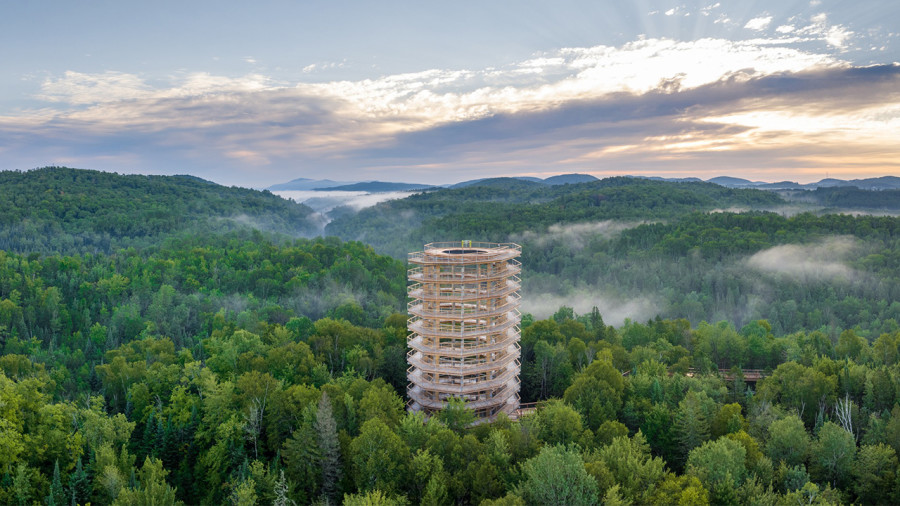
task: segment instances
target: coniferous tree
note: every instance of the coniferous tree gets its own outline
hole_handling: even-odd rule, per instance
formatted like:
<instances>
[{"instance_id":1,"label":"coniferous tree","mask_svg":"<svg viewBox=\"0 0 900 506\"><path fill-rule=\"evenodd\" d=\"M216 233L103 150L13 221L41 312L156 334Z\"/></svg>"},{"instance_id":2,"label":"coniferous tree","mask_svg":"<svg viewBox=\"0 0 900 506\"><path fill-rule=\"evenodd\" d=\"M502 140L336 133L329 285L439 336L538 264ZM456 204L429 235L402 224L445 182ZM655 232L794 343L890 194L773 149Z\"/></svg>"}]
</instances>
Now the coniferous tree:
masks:
<instances>
[{"instance_id":1,"label":"coniferous tree","mask_svg":"<svg viewBox=\"0 0 900 506\"><path fill-rule=\"evenodd\" d=\"M83 466L81 457L77 460L75 470L70 477L69 482L70 497L72 498L72 502L79 504L88 502L90 491L90 484L88 475Z\"/></svg>"},{"instance_id":2,"label":"coniferous tree","mask_svg":"<svg viewBox=\"0 0 900 506\"><path fill-rule=\"evenodd\" d=\"M46 498L47 506L61 506L66 503L65 494L61 481L58 459L54 465L54 470L50 489L50 493Z\"/></svg>"},{"instance_id":3,"label":"coniferous tree","mask_svg":"<svg viewBox=\"0 0 900 506\"><path fill-rule=\"evenodd\" d=\"M700 401L694 392L689 392L685 398L680 402L675 418L675 431L681 454L682 463L686 463L689 452L709 439L709 425Z\"/></svg>"},{"instance_id":4,"label":"coniferous tree","mask_svg":"<svg viewBox=\"0 0 900 506\"><path fill-rule=\"evenodd\" d=\"M274 492L275 494L275 498L273 502L273 506L284 506L295 505L296 503L288 497L288 493L289 489L287 481L284 474L284 470L282 468L278 479L275 484Z\"/></svg>"},{"instance_id":5,"label":"coniferous tree","mask_svg":"<svg viewBox=\"0 0 900 506\"><path fill-rule=\"evenodd\" d=\"M336 487L341 477L340 450L336 423L333 416L332 407L327 392L323 392L318 405L315 423L315 429L320 452L322 479L322 494L329 499L334 499Z\"/></svg>"},{"instance_id":6,"label":"coniferous tree","mask_svg":"<svg viewBox=\"0 0 900 506\"><path fill-rule=\"evenodd\" d=\"M32 493L30 479L31 472L25 463L19 463L16 468L16 472L13 478L13 495L21 505L27 504L28 501Z\"/></svg>"}]
</instances>

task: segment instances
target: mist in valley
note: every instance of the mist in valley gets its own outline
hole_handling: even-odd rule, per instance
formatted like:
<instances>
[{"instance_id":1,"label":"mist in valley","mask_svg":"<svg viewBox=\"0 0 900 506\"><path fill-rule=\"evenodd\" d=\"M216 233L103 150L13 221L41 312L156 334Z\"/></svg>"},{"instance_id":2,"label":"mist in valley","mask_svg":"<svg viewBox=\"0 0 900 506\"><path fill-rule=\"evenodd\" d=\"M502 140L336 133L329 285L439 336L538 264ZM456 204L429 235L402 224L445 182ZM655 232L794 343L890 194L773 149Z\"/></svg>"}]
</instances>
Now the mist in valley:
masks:
<instances>
[{"instance_id":1,"label":"mist in valley","mask_svg":"<svg viewBox=\"0 0 900 506\"><path fill-rule=\"evenodd\" d=\"M362 209L373 206L381 202L406 198L412 194L407 191L383 192L374 193L357 191L322 190L324 191L273 191L272 193L281 197L310 207L316 213L308 219L315 224L319 235L324 235L326 226L334 219L333 212L357 212Z\"/></svg>"},{"instance_id":2,"label":"mist in valley","mask_svg":"<svg viewBox=\"0 0 900 506\"><path fill-rule=\"evenodd\" d=\"M826 238L811 244L786 244L759 251L748 258L746 262L748 267L763 274L783 276L799 281L814 282L838 282L847 283L860 279L861 274L847 264L851 256L862 251L862 245L852 237L836 236Z\"/></svg>"}]
</instances>

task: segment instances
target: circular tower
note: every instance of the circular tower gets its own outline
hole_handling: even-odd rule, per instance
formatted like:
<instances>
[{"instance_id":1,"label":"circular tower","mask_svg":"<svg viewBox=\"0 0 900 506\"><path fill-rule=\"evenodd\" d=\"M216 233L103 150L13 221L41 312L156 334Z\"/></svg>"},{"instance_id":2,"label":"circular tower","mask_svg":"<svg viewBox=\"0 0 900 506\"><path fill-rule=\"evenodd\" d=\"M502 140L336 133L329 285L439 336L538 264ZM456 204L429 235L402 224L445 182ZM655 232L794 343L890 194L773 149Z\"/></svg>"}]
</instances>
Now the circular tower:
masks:
<instances>
[{"instance_id":1,"label":"circular tower","mask_svg":"<svg viewBox=\"0 0 900 506\"><path fill-rule=\"evenodd\" d=\"M480 421L491 420L501 411L511 414L519 407L520 314L518 310L521 263L515 259L522 253L519 245L463 241L455 243L433 243L425 245L422 251L409 254L409 313L408 392L410 409L431 415L443 408L452 397L461 398L474 410Z\"/></svg>"}]
</instances>

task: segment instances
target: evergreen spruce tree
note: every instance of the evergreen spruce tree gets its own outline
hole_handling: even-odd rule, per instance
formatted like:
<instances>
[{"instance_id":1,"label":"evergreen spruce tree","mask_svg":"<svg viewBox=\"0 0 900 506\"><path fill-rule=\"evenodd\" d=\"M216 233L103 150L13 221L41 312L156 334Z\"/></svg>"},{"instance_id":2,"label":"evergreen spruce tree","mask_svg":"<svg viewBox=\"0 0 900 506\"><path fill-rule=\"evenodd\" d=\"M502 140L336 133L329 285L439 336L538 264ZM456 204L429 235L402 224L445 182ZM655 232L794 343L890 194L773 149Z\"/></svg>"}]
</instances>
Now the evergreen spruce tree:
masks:
<instances>
[{"instance_id":1,"label":"evergreen spruce tree","mask_svg":"<svg viewBox=\"0 0 900 506\"><path fill-rule=\"evenodd\" d=\"M154 457L156 456L156 445L157 427L155 415L154 411L151 411L145 423L144 429L139 450L136 456L139 459L149 456Z\"/></svg>"},{"instance_id":2,"label":"evergreen spruce tree","mask_svg":"<svg viewBox=\"0 0 900 506\"><path fill-rule=\"evenodd\" d=\"M289 488L283 470L280 470L280 474L279 478L276 482L274 490L275 494L275 499L272 504L275 506L284 506L295 505L296 503L288 497Z\"/></svg>"},{"instance_id":3,"label":"evergreen spruce tree","mask_svg":"<svg viewBox=\"0 0 900 506\"><path fill-rule=\"evenodd\" d=\"M76 463L76 467L69 480L69 488L72 501L77 504L82 504L89 501L90 489L90 483L88 475L82 464L82 460L80 457Z\"/></svg>"},{"instance_id":4,"label":"evergreen spruce tree","mask_svg":"<svg viewBox=\"0 0 900 506\"><path fill-rule=\"evenodd\" d=\"M321 453L322 493L328 499L334 499L336 488L341 476L340 451L336 423L333 416L331 403L326 392L323 392L318 405L315 423L315 429L317 436L317 440Z\"/></svg>"},{"instance_id":5,"label":"evergreen spruce tree","mask_svg":"<svg viewBox=\"0 0 900 506\"><path fill-rule=\"evenodd\" d=\"M16 472L13 481L13 494L19 503L21 505L25 505L31 497L32 489L31 491L30 477L31 473L28 467L25 463L19 463L16 468Z\"/></svg>"},{"instance_id":6,"label":"evergreen spruce tree","mask_svg":"<svg viewBox=\"0 0 900 506\"><path fill-rule=\"evenodd\" d=\"M681 464L686 463L688 455L692 449L699 446L709 439L709 425L699 400L693 392L689 392L680 403L675 418L675 431L680 450Z\"/></svg>"},{"instance_id":7,"label":"evergreen spruce tree","mask_svg":"<svg viewBox=\"0 0 900 506\"><path fill-rule=\"evenodd\" d=\"M49 494L46 498L46 502L48 506L61 506L66 503L65 492L61 483L61 480L58 460L55 461L53 476Z\"/></svg>"}]
</instances>

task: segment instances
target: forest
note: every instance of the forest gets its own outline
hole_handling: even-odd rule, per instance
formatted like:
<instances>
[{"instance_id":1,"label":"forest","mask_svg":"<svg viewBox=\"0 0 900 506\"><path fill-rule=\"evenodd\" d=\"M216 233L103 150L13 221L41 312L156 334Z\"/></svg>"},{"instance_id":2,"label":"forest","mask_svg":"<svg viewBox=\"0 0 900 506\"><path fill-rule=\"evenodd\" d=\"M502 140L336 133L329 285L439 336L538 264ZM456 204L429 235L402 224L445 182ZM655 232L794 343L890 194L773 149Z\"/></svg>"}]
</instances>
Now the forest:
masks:
<instances>
[{"instance_id":1,"label":"forest","mask_svg":"<svg viewBox=\"0 0 900 506\"><path fill-rule=\"evenodd\" d=\"M333 237L304 239L294 220L310 223L310 212L295 204L270 204L270 195L179 177L138 178L57 168L0 175L2 203L21 193L31 199L6 206L19 214L0 228L10 241L0 255L0 504L479 504L887 504L900 502L900 342L898 285L900 225L897 218L806 212L792 215L755 209L784 205L778 194L716 188L710 185L617 180L539 189L522 184L503 195L490 185L430 192L337 219L384 240L370 244ZM480 239L522 239L525 289L559 283L554 292L576 294L602 284L621 298L658 292L657 313L616 323L599 307L558 306L522 315L522 402L537 403L537 410L520 418L473 425L473 413L458 401L430 420L406 411L406 265L380 251L451 231ZM519 206L493 233L470 212L481 206ZM170 208L158 209L141 185L130 198L115 199L121 188L140 183L168 189ZM89 181L97 197L68 209L67 199L76 197L65 181ZM144 218L170 213L173 206L192 219L153 229ZM392 233L394 212L421 224L401 235ZM273 226L230 219L232 210L254 215ZM210 201L209 207L180 200L187 194ZM110 228L112 215L139 223ZM25 220L40 234L14 228ZM628 219L629 226L595 226ZM759 382L743 372L761 370ZM539 227L525 217L543 217Z\"/></svg>"},{"instance_id":2,"label":"forest","mask_svg":"<svg viewBox=\"0 0 900 506\"><path fill-rule=\"evenodd\" d=\"M125 175L89 170L78 170L62 167L47 167L26 172L0 170L0 250L28 253L112 253L127 247L152 248L169 235L179 233L223 232L247 227L294 236L310 236L316 234L320 225L308 207L282 199L270 193L235 187L226 187L192 176L159 176Z\"/></svg>"},{"instance_id":3,"label":"forest","mask_svg":"<svg viewBox=\"0 0 900 506\"><path fill-rule=\"evenodd\" d=\"M481 186L424 193L336 218L325 230L343 239L367 241L376 251L402 259L434 238L467 237L521 244L528 275L523 278L523 288L532 300L558 302L528 309L547 317L561 305L574 306L582 312L590 311L592 299L607 302L600 305L609 321L622 324L624 317L688 319L694 326L702 321L730 321L739 327L758 319L768 319L777 334L809 329L830 332L851 328L870 338L899 329L900 314L900 219L869 214L884 212L880 198L859 195L886 193L852 189L819 189L811 194L859 196L855 214L837 214L831 208L785 200L773 192L728 189L709 183L671 183L630 178L611 178L591 183L550 187L514 180L488 180ZM623 314L621 307L643 307L641 314ZM876 207L861 207L866 200Z\"/></svg>"}]
</instances>

